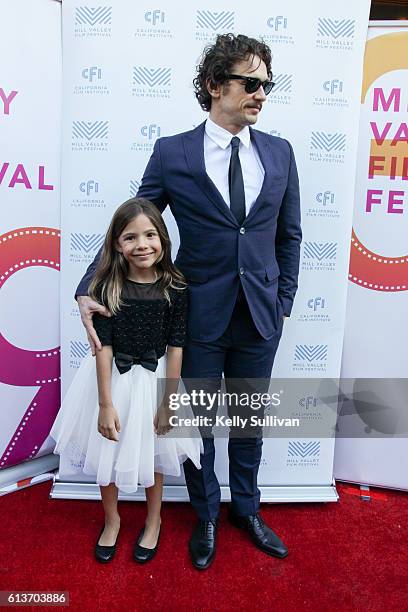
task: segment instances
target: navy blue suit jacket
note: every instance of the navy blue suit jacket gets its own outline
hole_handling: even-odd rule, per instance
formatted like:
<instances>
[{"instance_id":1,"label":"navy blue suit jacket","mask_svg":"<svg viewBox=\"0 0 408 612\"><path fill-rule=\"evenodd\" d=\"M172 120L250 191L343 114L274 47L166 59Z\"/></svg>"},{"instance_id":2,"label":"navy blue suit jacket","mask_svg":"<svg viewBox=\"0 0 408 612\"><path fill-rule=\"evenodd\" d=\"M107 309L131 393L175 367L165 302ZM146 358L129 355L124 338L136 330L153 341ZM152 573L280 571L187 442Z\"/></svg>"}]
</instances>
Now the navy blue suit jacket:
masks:
<instances>
[{"instance_id":1,"label":"navy blue suit jacket","mask_svg":"<svg viewBox=\"0 0 408 612\"><path fill-rule=\"evenodd\" d=\"M189 284L190 302L188 330L191 338L204 341L213 341L222 335L230 321L241 282L255 324L260 334L266 339L271 338L279 331L281 316L290 314L297 287L301 238L299 189L297 172L292 147L287 141L250 128L251 139L256 147L265 171L264 181L258 197L241 227L206 172L204 158L204 123L193 130L173 136L158 139L144 174L138 195L154 202L162 212L169 205L179 227L180 245L175 264L184 274ZM98 260L98 255L79 285L76 295L85 295Z\"/></svg>"}]
</instances>

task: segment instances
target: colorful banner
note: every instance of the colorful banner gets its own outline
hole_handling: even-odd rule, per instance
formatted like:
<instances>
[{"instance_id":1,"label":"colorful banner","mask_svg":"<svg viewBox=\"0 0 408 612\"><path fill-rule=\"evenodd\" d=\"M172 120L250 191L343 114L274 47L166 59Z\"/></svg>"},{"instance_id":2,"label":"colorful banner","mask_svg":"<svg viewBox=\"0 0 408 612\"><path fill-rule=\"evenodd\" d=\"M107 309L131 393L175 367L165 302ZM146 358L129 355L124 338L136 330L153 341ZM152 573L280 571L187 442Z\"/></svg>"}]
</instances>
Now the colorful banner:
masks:
<instances>
[{"instance_id":1,"label":"colorful banner","mask_svg":"<svg viewBox=\"0 0 408 612\"><path fill-rule=\"evenodd\" d=\"M192 81L202 49L219 33L232 32L261 37L272 47L275 88L264 106L257 127L265 132L286 138L293 144L300 174L304 233L299 288L291 318L287 320L275 367L275 376L290 378L338 377L340 372L355 175L363 56L370 2L366 0L346 6L332 6L321 0L314 0L303 7L279 0L259 3L256 8L209 0L205 3L164 0L154 7L144 1L112 0L99 4L78 0L63 1L63 44L64 48L63 93L62 261L61 298L63 392L89 349L73 296L74 288L98 250L112 213L120 203L136 193L156 138L189 130L206 118L193 96ZM309 440L266 440L259 477L260 485L294 484L331 486L334 438ZM305 421L326 419L328 432L333 432L334 419L305 388L292 411ZM217 452L217 469L221 483L228 483L227 452ZM169 210L165 214L176 253L179 234Z\"/></svg>"},{"instance_id":2,"label":"colorful banner","mask_svg":"<svg viewBox=\"0 0 408 612\"><path fill-rule=\"evenodd\" d=\"M390 435L399 431L406 413L406 395L408 328L406 321L408 302L408 205L407 201L408 159L407 95L408 87L408 28L400 27L399 21L395 26L370 28L366 48L362 91L358 162L350 261L348 299L342 370L342 378L378 378L384 380L376 385L375 406L380 406ZM340 427L352 426L356 436L361 432L361 438L340 438L336 445L335 476L340 479L383 486L408 489L407 430L401 429L402 438L378 439L375 428L367 428L366 423L356 415L350 415L340 420Z\"/></svg>"},{"instance_id":3,"label":"colorful banner","mask_svg":"<svg viewBox=\"0 0 408 612\"><path fill-rule=\"evenodd\" d=\"M0 402L2 407L0 442L0 469L4 470L32 458L49 454L53 445L47 441L49 429L60 406L59 288L60 234L59 230L60 206L61 41L60 30L61 8L59 3L46 0L14 0L2 3L0 27L0 52L3 59L0 81L0 137L2 144L0 164L0 200L1 206L0 239Z\"/></svg>"}]
</instances>

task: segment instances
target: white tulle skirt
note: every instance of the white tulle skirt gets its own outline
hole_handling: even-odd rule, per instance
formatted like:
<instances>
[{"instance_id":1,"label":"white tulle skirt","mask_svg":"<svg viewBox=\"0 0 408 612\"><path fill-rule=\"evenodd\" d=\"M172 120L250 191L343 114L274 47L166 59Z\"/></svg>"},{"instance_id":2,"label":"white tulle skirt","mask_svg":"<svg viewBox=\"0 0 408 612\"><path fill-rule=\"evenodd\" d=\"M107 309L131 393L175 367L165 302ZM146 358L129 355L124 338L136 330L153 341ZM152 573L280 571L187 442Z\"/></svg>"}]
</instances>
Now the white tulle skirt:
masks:
<instances>
[{"instance_id":1,"label":"white tulle skirt","mask_svg":"<svg viewBox=\"0 0 408 612\"><path fill-rule=\"evenodd\" d=\"M165 435L157 435L154 431L153 421L158 405L157 378L166 379L166 356L160 357L156 372L152 372L140 365L134 365L126 374L120 374L114 362L112 366L112 400L119 417L121 429L118 442L106 439L98 431L97 426L99 410L95 358L90 355L83 360L65 397L50 433L56 444L54 453L60 455L60 479L67 479L71 476L81 474L92 476L94 481L103 486L113 483L123 492L132 493L140 486L147 487L154 485L154 472L175 476L180 476L182 463L189 457L199 469L202 442L197 429L190 429L187 437L175 437L171 431Z\"/></svg>"}]
</instances>

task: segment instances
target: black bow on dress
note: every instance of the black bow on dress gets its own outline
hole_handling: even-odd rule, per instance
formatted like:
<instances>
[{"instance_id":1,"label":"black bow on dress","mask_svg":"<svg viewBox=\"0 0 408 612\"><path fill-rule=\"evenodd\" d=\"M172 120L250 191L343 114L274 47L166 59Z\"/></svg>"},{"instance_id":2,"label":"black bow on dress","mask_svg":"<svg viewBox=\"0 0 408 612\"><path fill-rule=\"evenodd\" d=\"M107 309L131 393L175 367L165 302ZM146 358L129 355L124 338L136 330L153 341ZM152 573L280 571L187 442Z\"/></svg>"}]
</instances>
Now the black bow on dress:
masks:
<instances>
[{"instance_id":1,"label":"black bow on dress","mask_svg":"<svg viewBox=\"0 0 408 612\"><path fill-rule=\"evenodd\" d=\"M132 365L139 364L150 371L155 372L158 365L158 361L156 351L152 349L140 356L134 357L134 356L118 352L115 356L115 363L120 374L123 374L127 372L131 369Z\"/></svg>"}]
</instances>

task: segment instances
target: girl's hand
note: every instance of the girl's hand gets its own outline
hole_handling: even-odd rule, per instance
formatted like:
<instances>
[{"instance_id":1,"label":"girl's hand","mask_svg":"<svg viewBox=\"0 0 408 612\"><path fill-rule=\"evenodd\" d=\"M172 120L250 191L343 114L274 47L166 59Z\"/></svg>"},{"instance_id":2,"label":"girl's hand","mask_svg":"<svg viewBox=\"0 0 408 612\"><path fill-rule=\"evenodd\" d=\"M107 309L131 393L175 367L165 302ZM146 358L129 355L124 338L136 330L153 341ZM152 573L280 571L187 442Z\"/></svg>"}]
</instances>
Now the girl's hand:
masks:
<instances>
[{"instance_id":1,"label":"girl's hand","mask_svg":"<svg viewBox=\"0 0 408 612\"><path fill-rule=\"evenodd\" d=\"M169 420L173 413L168 406L162 403L159 407L156 414L153 422L155 431L157 435L164 435L173 428L170 424Z\"/></svg>"},{"instance_id":2,"label":"girl's hand","mask_svg":"<svg viewBox=\"0 0 408 612\"><path fill-rule=\"evenodd\" d=\"M98 430L101 435L109 440L115 441L119 440L118 434L120 431L120 424L118 415L116 410L113 405L109 405L105 406L100 406L98 421Z\"/></svg>"}]
</instances>

